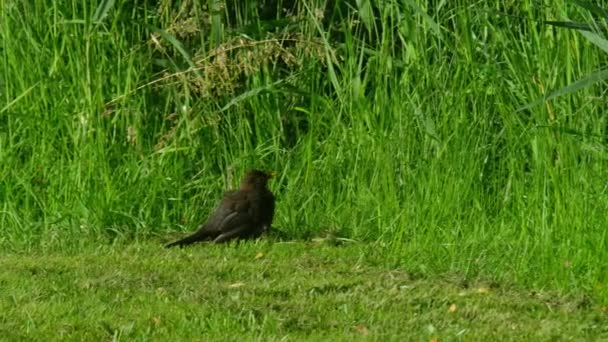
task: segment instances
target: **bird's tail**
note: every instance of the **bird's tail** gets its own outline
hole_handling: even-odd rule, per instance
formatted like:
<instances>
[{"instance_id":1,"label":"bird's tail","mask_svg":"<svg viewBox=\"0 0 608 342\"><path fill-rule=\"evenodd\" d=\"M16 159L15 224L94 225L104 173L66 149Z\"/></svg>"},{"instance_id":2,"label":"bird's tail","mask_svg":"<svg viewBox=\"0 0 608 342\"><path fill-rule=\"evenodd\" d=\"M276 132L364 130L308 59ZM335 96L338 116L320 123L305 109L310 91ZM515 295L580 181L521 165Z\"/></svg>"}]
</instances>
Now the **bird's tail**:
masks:
<instances>
[{"instance_id":1,"label":"bird's tail","mask_svg":"<svg viewBox=\"0 0 608 342\"><path fill-rule=\"evenodd\" d=\"M176 246L182 247L188 245L192 244L199 241L205 240L209 240L209 236L208 236L202 232L195 232L195 233L177 241L165 245L165 248L170 248Z\"/></svg>"}]
</instances>

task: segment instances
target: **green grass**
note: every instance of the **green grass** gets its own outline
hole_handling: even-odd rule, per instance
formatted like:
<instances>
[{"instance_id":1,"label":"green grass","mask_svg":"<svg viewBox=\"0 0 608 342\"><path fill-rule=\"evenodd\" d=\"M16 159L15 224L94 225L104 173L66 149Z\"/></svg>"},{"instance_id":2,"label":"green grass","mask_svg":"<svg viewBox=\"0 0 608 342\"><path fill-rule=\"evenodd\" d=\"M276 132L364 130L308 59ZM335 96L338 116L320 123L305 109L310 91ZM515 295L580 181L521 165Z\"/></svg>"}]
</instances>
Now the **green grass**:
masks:
<instances>
[{"instance_id":1,"label":"green grass","mask_svg":"<svg viewBox=\"0 0 608 342\"><path fill-rule=\"evenodd\" d=\"M582 7L561 0L545 5L529 0L509 3L469 2L382 1L379 7L366 7L369 2L298 1L277 1L277 7L260 8L252 3L144 1L91 2L34 0L2 2L0 9L0 248L25 258L34 256L41 261L66 258L112 258L118 245L132 252L134 260L148 256L128 248L186 233L202 221L226 188L234 187L247 168L276 170L280 176L270 185L278 198L275 225L291 240L302 242L327 235L355 240L367 248L382 246L377 267L425 275L422 280L445 285L447 275L476 279L489 279L518 293L554 291L564 296L585 296L598 305L608 305L608 182L608 118L605 113L605 81L582 87L576 81L595 74L600 80L606 57L602 40L541 23L547 21L601 22ZM525 107L548 95L550 102ZM104 274L115 271L109 264L98 271ZM161 265L154 253L149 265ZM524 331L536 331L531 321Z\"/></svg>"},{"instance_id":2,"label":"green grass","mask_svg":"<svg viewBox=\"0 0 608 342\"><path fill-rule=\"evenodd\" d=\"M228 246L199 245L191 248L163 250L155 243L91 247L76 253L62 252L42 253L5 253L1 256L0 333L7 340L67 339L72 340L142 339L267 340L423 340L438 339L492 340L608 339L608 315L605 308L580 293L567 295L544 289L532 291L483 279L467 278L457 275L427 275L384 266L384 249L373 245L351 244L263 242Z\"/></svg>"}]
</instances>

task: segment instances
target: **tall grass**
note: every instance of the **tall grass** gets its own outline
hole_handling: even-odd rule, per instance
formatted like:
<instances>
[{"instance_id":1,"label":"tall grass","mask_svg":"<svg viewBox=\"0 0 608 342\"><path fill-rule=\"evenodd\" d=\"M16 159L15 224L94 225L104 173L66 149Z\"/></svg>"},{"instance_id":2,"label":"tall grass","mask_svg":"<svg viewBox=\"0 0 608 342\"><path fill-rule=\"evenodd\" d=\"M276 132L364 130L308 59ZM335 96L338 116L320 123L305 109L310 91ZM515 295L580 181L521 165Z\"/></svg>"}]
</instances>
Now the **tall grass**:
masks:
<instances>
[{"instance_id":1,"label":"tall grass","mask_svg":"<svg viewBox=\"0 0 608 342\"><path fill-rule=\"evenodd\" d=\"M257 2L219 3L124 1L97 3L36 1L6 2L0 6L0 183L0 240L4 246L62 246L121 238L143 239L177 229L190 229L203 218L226 187L235 186L245 169L256 167L275 170L281 175L272 185L279 199L276 226L297 238L330 233L365 241L380 240L388 259L421 272L458 271L473 275L484 274L527 284L582 288L605 294L608 259L607 220L607 123L603 83L519 112L518 108L604 66L605 54L576 33L543 25L541 21L584 15L583 11L560 0L545 8L530 0L518 3L385 1L378 8L319 1L283 2L258 10ZM281 15L283 6L289 7L290 16Z\"/></svg>"}]
</instances>

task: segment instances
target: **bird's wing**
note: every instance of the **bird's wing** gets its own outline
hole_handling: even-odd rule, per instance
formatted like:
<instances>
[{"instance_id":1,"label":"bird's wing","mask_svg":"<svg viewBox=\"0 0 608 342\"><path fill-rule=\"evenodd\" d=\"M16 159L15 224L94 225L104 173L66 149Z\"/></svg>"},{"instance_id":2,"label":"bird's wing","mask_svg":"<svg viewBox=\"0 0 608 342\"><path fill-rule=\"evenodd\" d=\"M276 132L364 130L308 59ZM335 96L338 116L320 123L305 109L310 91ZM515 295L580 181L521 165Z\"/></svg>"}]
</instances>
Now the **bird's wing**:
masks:
<instances>
[{"instance_id":1,"label":"bird's wing","mask_svg":"<svg viewBox=\"0 0 608 342\"><path fill-rule=\"evenodd\" d=\"M206 222L200 225L194 233L182 239L166 245L167 247L188 245L199 241L210 240L214 240L222 233L225 226L232 223L235 218L237 218L238 214L234 207L235 200L238 200L238 191L227 191L224 195L222 200L219 205L211 214Z\"/></svg>"},{"instance_id":2,"label":"bird's wing","mask_svg":"<svg viewBox=\"0 0 608 342\"><path fill-rule=\"evenodd\" d=\"M235 227L230 230L226 231L221 234L212 241L215 243L219 243L226 242L232 239L246 235L247 235L247 233L250 229L250 224L248 223L244 223L244 224L233 226Z\"/></svg>"},{"instance_id":3,"label":"bird's wing","mask_svg":"<svg viewBox=\"0 0 608 342\"><path fill-rule=\"evenodd\" d=\"M232 230L240 225L253 221L249 211L251 206L248 192L244 191L234 191L232 192L226 193L219 206L209 218L205 226L205 231L221 233Z\"/></svg>"},{"instance_id":4,"label":"bird's wing","mask_svg":"<svg viewBox=\"0 0 608 342\"><path fill-rule=\"evenodd\" d=\"M239 191L231 196L229 200L231 207L231 212L222 219L217 229L223 233L231 231L245 225L245 230L254 220L250 212L251 204L249 193L245 191Z\"/></svg>"},{"instance_id":5,"label":"bird's wing","mask_svg":"<svg viewBox=\"0 0 608 342\"><path fill-rule=\"evenodd\" d=\"M251 230L255 220L251 214L251 200L248 192L244 191L240 191L231 194L223 199L222 203L216 212L206 225L213 223L212 229L219 234L212 240L216 243L222 243L246 235Z\"/></svg>"}]
</instances>

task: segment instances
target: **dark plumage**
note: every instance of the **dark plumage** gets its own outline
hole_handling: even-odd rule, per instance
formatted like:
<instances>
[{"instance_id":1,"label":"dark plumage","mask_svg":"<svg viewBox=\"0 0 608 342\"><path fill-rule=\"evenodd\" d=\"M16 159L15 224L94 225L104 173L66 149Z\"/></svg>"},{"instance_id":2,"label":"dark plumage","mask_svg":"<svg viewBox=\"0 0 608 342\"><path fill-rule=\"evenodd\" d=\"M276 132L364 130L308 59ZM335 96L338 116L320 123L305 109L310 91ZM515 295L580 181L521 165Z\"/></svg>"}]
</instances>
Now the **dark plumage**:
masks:
<instances>
[{"instance_id":1,"label":"dark plumage","mask_svg":"<svg viewBox=\"0 0 608 342\"><path fill-rule=\"evenodd\" d=\"M250 170L245 176L241 183L239 191L227 191L219 205L204 224L200 225L195 233L180 240L166 245L167 247L188 245L200 241L211 241L218 243L229 241L235 239L257 238L270 227L274 215L275 199L272 193L267 187L267 181L275 175L257 170Z\"/></svg>"}]
</instances>

